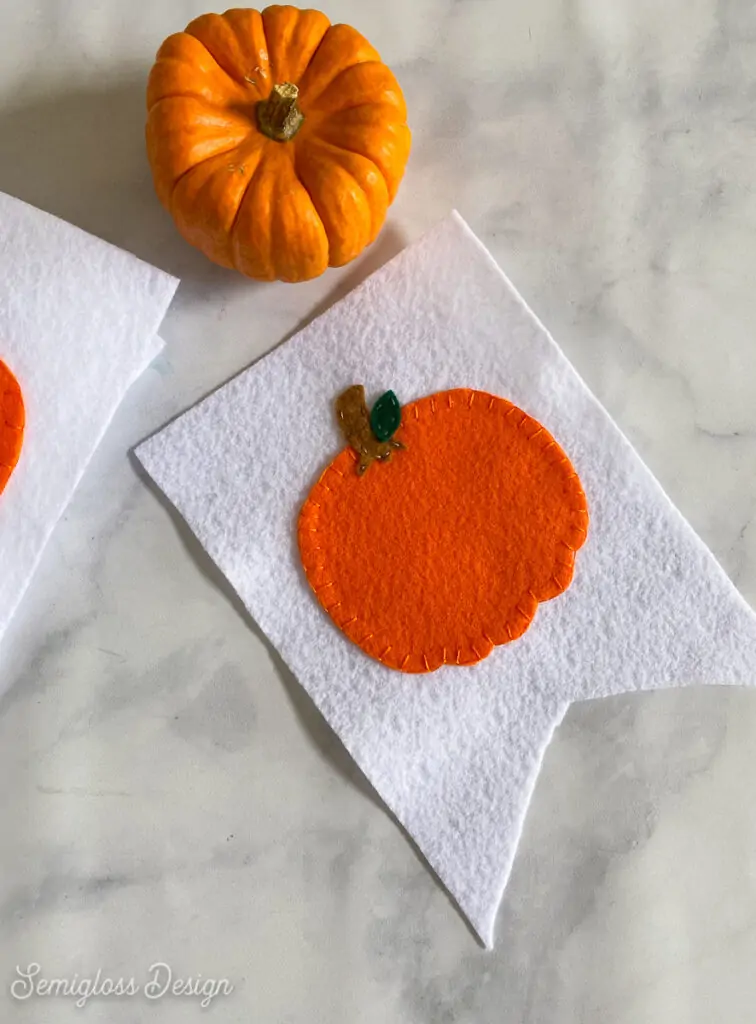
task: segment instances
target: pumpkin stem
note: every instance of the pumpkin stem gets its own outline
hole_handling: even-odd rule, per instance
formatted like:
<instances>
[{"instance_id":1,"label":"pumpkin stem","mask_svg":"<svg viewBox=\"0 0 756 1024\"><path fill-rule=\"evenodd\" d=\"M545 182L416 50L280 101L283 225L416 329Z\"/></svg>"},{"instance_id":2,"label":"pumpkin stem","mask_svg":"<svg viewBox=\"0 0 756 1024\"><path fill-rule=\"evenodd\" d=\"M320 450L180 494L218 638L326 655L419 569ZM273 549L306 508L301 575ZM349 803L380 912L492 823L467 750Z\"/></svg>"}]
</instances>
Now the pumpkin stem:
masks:
<instances>
[{"instance_id":1,"label":"pumpkin stem","mask_svg":"<svg viewBox=\"0 0 756 1024\"><path fill-rule=\"evenodd\" d=\"M347 444L357 453L358 459L357 471L360 476L369 468L373 461L384 462L389 461L394 450L404 449L404 445L399 441L389 437L377 437L371 425L371 415L366 402L364 385L354 385L339 396L335 403L338 422ZM399 402L393 392L388 392L379 402L384 400L390 395L395 405L397 418L391 434L399 426L400 414Z\"/></svg>"},{"instance_id":2,"label":"pumpkin stem","mask_svg":"<svg viewBox=\"0 0 756 1024\"><path fill-rule=\"evenodd\" d=\"M301 127L304 120L304 116L298 106L299 89L295 84L287 82L274 85L268 99L258 102L257 109L258 125L263 134L274 140L284 142L291 140Z\"/></svg>"}]
</instances>

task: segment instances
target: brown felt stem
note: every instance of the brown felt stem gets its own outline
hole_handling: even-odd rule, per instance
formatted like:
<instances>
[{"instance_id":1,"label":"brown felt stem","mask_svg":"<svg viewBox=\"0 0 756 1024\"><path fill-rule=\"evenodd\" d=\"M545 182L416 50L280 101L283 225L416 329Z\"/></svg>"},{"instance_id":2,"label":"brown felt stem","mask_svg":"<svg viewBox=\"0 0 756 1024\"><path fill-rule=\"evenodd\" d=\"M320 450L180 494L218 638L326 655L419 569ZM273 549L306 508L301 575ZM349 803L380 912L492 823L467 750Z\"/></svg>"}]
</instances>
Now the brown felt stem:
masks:
<instances>
[{"instance_id":1,"label":"brown felt stem","mask_svg":"<svg viewBox=\"0 0 756 1024\"><path fill-rule=\"evenodd\" d=\"M258 126L265 135L274 140L283 142L290 141L300 129L304 120L304 116L298 106L299 89L294 83L275 84L267 100L259 101L257 108Z\"/></svg>"},{"instance_id":2,"label":"brown felt stem","mask_svg":"<svg viewBox=\"0 0 756 1024\"><path fill-rule=\"evenodd\" d=\"M336 401L337 420L346 442L358 454L358 466L357 471L360 476L369 468L373 461L385 462L389 460L393 450L404 447L400 442L393 440L381 442L374 436L370 422L370 414L365 398L364 385L354 385L342 393Z\"/></svg>"}]
</instances>

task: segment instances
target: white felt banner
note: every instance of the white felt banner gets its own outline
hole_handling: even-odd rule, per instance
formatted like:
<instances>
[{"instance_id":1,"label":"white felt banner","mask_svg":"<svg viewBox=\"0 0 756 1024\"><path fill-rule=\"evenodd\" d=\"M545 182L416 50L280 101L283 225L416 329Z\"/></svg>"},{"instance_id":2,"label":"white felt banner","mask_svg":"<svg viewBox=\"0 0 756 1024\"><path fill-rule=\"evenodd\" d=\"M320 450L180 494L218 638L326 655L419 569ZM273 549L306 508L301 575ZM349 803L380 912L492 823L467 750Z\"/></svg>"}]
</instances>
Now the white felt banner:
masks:
<instances>
[{"instance_id":1,"label":"white felt banner","mask_svg":"<svg viewBox=\"0 0 756 1024\"><path fill-rule=\"evenodd\" d=\"M20 462L0 497L0 640L24 592L51 533L126 390L163 347L157 332L179 281L127 253L25 203L0 193L0 360L6 364L21 385L26 411L26 428Z\"/></svg>"},{"instance_id":2,"label":"white felt banner","mask_svg":"<svg viewBox=\"0 0 756 1024\"><path fill-rule=\"evenodd\" d=\"M699 683L756 681L756 619L715 561L469 228L454 214L307 328L141 446L137 457L180 511L382 797L413 838L487 946L492 944L496 911L512 864L523 820L544 751L569 702L624 691ZM445 667L429 675L405 676L367 657L333 625L306 584L296 548L296 517L311 486L343 444L336 425L332 401L344 388L364 382L370 400L390 387L405 402L446 389L469 386L506 397L540 421L569 454L585 489L592 518L587 542L578 554L574 583L562 596L541 605L529 631L472 668Z\"/></svg>"}]
</instances>

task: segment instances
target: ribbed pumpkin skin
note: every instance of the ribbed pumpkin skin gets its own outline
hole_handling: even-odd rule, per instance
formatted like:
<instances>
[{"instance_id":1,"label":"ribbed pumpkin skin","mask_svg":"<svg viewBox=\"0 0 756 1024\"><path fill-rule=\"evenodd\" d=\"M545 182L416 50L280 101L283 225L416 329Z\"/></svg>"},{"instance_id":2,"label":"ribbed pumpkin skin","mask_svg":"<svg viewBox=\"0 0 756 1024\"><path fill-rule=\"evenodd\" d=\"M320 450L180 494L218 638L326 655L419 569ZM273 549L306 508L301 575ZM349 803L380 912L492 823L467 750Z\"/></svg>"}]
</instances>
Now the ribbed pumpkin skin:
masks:
<instances>
[{"instance_id":1,"label":"ribbed pumpkin skin","mask_svg":"<svg viewBox=\"0 0 756 1024\"><path fill-rule=\"evenodd\" d=\"M199 17L182 32L169 37L160 49L148 83L147 150L157 193L185 238L215 262L260 280L303 281L352 260L377 236L404 172L410 148L406 106L400 87L373 47L353 27L331 24L322 12L274 5L262 11L240 9ZM268 98L274 85L290 82L299 87L299 106L305 121L291 141L269 139L258 127L257 106Z\"/></svg>"}]
</instances>

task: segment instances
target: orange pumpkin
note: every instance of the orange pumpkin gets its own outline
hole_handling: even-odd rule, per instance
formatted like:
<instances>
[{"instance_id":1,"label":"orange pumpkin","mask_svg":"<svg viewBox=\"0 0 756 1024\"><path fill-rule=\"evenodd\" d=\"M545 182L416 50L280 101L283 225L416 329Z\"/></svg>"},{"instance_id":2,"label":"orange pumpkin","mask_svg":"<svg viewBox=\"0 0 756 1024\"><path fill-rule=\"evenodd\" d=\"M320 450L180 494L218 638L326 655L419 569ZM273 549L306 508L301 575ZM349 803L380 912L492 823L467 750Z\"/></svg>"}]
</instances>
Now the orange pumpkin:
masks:
<instances>
[{"instance_id":1,"label":"orange pumpkin","mask_svg":"<svg viewBox=\"0 0 756 1024\"><path fill-rule=\"evenodd\" d=\"M338 415L349 444L329 465L311 491L298 518L298 542L305 574L322 606L340 629L369 655L392 668L411 673L431 672L443 665L471 665L486 657L497 646L519 639L533 620L539 603L561 594L572 581L576 552L586 539L588 522L586 500L578 476L560 446L539 423L507 400L477 390L459 389L431 395L405 407L393 441L369 436L368 412L352 400L356 391L364 400L364 390L355 387L339 399Z\"/></svg>"},{"instance_id":2,"label":"orange pumpkin","mask_svg":"<svg viewBox=\"0 0 756 1024\"><path fill-rule=\"evenodd\" d=\"M0 360L0 495L3 491L18 462L22 447L25 423L25 414L22 392L17 380L5 363Z\"/></svg>"},{"instance_id":3,"label":"orange pumpkin","mask_svg":"<svg viewBox=\"0 0 756 1024\"><path fill-rule=\"evenodd\" d=\"M217 263L261 280L303 281L321 274L328 266L340 266L355 258L378 234L403 175L410 148L405 101L395 78L371 45L350 25L331 25L324 13L287 6L271 6L262 11L239 9L199 17L182 32L169 37L159 51L148 84L147 149L158 197L171 213L182 235Z\"/></svg>"}]
</instances>

